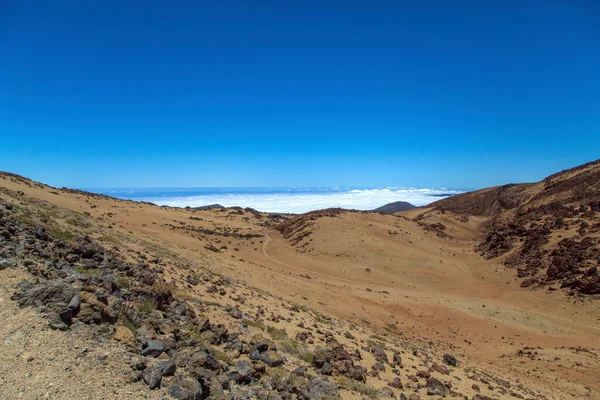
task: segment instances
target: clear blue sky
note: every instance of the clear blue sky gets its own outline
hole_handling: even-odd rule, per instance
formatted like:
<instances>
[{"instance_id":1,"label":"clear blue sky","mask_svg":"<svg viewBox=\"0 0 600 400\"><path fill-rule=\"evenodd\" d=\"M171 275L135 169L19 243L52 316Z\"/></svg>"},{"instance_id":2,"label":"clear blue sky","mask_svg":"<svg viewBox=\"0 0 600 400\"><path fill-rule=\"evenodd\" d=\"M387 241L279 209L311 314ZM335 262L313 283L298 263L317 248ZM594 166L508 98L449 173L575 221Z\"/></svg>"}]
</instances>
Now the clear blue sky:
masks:
<instances>
[{"instance_id":1,"label":"clear blue sky","mask_svg":"<svg viewBox=\"0 0 600 400\"><path fill-rule=\"evenodd\" d=\"M597 0L545 1L302 1L54 1L0 0L0 168L57 186L86 187L313 186L400 186L474 188L504 183L537 180L553 172L600 157L600 4Z\"/></svg>"}]
</instances>

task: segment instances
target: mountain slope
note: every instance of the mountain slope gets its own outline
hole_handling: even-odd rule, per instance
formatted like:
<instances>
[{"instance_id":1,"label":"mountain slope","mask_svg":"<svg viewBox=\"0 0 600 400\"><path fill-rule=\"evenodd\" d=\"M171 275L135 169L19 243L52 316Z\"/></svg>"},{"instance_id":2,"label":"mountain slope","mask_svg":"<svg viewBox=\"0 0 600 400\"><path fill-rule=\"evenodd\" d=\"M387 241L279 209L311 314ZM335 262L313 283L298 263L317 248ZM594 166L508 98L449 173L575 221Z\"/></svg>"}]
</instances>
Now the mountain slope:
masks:
<instances>
[{"instance_id":1,"label":"mountain slope","mask_svg":"<svg viewBox=\"0 0 600 400\"><path fill-rule=\"evenodd\" d=\"M485 216L490 218L484 227L477 249L486 258L502 257L506 265L517 268L519 278L527 278L522 283L523 287L554 285L569 289L571 294L600 294L600 251L598 247L600 240L600 160L551 175L539 183L509 185L486 189L441 200L430 205L433 209L461 214Z\"/></svg>"},{"instance_id":2,"label":"mountain slope","mask_svg":"<svg viewBox=\"0 0 600 400\"><path fill-rule=\"evenodd\" d=\"M598 396L600 385L595 378L600 368L597 347L597 302L573 303L558 292L545 294L520 288L514 273L474 254L473 239L487 218L420 209L391 214L331 209L299 216L269 214L238 208L203 210L162 207L47 186L15 175L0 175L0 299L7 306L1 317L11 325L2 331L9 335L0 362L0 397L36 397L71 398L102 385L107 391L90 394L90 398L161 398L193 389L199 398L318 398L323 395L352 399L439 395L437 397L571 399ZM83 336L71 354L61 338ZM40 312L34 329L27 326L31 306ZM162 371L169 361L175 362L175 376L158 376ZM68 299L79 292L79 308ZM48 289L60 296L41 296ZM29 371L34 379L18 379ZM56 357L54 363L45 363L47 357Z\"/></svg>"}]
</instances>

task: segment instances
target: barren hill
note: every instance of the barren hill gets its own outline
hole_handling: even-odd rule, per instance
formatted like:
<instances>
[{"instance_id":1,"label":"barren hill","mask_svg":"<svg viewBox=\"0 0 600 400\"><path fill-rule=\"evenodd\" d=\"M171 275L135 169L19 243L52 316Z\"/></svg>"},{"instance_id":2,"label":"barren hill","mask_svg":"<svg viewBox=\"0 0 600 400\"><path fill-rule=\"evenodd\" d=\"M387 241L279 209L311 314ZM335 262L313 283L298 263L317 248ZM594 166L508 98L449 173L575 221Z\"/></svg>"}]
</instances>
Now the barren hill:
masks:
<instances>
[{"instance_id":1,"label":"barren hill","mask_svg":"<svg viewBox=\"0 0 600 400\"><path fill-rule=\"evenodd\" d=\"M493 259L481 258L474 250L490 221L489 212L465 214L436 208L416 209L394 215L330 209L293 217L240 208L182 209L126 201L79 191L54 188L11 174L0 174L0 317L5 322L0 329L0 398L159 398L212 399L407 398L450 397L476 399L527 398L533 399L598 398L600 362L597 342L599 303L577 292L570 298L561 291L533 291L523 288L514 270Z\"/></svg>"},{"instance_id":2,"label":"barren hill","mask_svg":"<svg viewBox=\"0 0 600 400\"><path fill-rule=\"evenodd\" d=\"M519 278L527 278L522 283L522 287L551 285L570 289L570 293L600 294L600 248L600 160L549 176L541 182L529 184L508 185L460 195L431 204L434 209L448 211L465 215L478 215L489 216L490 220L485 224L477 249L486 258L501 258L507 265L517 269Z\"/></svg>"},{"instance_id":3,"label":"barren hill","mask_svg":"<svg viewBox=\"0 0 600 400\"><path fill-rule=\"evenodd\" d=\"M410 210L416 208L415 206L407 202L399 201L397 202L389 203L373 210L373 211L378 212L389 213L393 213L405 211Z\"/></svg>"}]
</instances>

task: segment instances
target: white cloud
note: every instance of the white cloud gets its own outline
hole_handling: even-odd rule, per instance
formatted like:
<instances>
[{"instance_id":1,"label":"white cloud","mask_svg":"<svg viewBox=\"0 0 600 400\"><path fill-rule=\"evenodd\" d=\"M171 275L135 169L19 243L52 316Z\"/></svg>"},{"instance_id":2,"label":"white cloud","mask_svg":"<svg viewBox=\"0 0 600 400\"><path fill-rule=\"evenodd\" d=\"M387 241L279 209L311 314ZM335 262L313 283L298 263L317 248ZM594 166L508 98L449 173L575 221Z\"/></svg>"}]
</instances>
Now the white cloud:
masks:
<instances>
[{"instance_id":1,"label":"white cloud","mask_svg":"<svg viewBox=\"0 0 600 400\"><path fill-rule=\"evenodd\" d=\"M417 206L423 206L440 199L437 195L450 193L456 194L461 192L438 189L421 189L386 188L380 189L355 190L331 192L323 191L303 192L299 193L291 192L261 193L230 193L204 194L184 196L156 196L141 198L137 197L136 200L148 201L157 204L178 207L195 207L213 204L220 204L227 207L232 206L250 207L264 212L302 213L314 210L335 207L363 210L371 210L388 203L399 201L405 201Z\"/></svg>"}]
</instances>

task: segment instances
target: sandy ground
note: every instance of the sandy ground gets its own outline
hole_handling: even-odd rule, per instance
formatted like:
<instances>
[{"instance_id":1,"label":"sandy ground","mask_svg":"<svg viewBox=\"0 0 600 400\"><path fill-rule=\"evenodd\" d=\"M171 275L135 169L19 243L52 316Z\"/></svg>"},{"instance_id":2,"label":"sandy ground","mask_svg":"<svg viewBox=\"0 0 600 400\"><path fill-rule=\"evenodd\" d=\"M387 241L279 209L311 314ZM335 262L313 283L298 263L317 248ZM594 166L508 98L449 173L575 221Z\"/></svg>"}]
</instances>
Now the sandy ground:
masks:
<instances>
[{"instance_id":1,"label":"sandy ground","mask_svg":"<svg viewBox=\"0 0 600 400\"><path fill-rule=\"evenodd\" d=\"M0 272L0 322L0 399L41 399L45 398L68 399L158 399L164 396L164 392L149 392L143 382L126 384L123 378L132 372L129 366L130 359L121 345L111 342L102 343L76 332L67 334L49 329L47 321L32 308L19 308L10 298L14 285L24 279L33 279L30 275L22 270L7 269Z\"/></svg>"},{"instance_id":2,"label":"sandy ground","mask_svg":"<svg viewBox=\"0 0 600 400\"><path fill-rule=\"evenodd\" d=\"M87 196L0 178L0 185L78 212L87 212L105 226L114 226L114 235L107 240L118 244L120 232L130 232L147 241L153 241L189 262L243 282L277 296L360 325L376 333L424 344L441 352L448 351L494 375L506 377L542 392L549 398L600 398L600 366L598 336L600 332L600 303L566 296L563 291L532 290L520 288L514 273L496 262L483 260L473 251L475 235L483 219L472 218L466 223L449 214L431 216L429 222L442 221L451 237L442 238L411 220L422 211L414 210L399 216L374 214L350 213L334 218L320 218L309 228L311 233L295 247L275 229L264 226L267 217L257 218L250 212L192 211ZM221 234L222 232L263 235L247 239ZM215 252L205 249L210 244L222 250Z\"/></svg>"}]
</instances>

